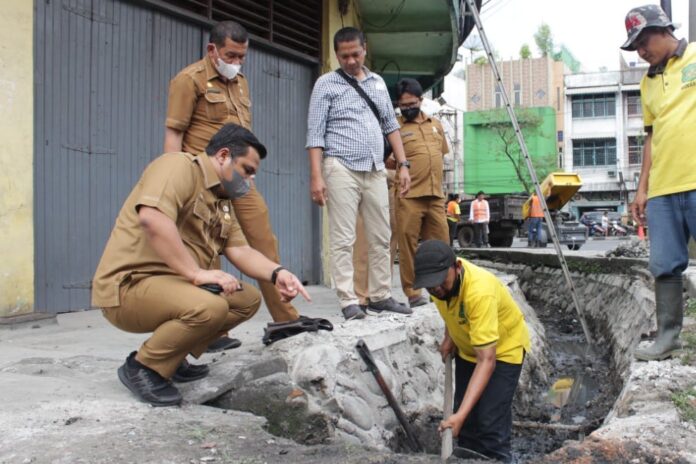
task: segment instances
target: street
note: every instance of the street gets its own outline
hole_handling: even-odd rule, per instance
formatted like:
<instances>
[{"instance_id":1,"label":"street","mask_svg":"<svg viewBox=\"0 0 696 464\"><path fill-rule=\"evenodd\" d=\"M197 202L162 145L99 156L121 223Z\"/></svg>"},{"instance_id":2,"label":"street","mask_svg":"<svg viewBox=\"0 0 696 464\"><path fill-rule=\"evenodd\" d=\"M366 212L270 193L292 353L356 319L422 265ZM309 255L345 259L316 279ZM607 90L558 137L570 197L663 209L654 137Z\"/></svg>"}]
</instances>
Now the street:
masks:
<instances>
[{"instance_id":1,"label":"street","mask_svg":"<svg viewBox=\"0 0 696 464\"><path fill-rule=\"evenodd\" d=\"M610 237L596 240L591 236L586 243L582 245L580 251L590 251L605 252L614 249L627 238ZM527 248L527 241L525 237L523 239L516 237L513 242L512 248ZM551 250L553 249L553 245L550 242L546 247ZM564 253L569 251L566 245L564 247Z\"/></svg>"}]
</instances>

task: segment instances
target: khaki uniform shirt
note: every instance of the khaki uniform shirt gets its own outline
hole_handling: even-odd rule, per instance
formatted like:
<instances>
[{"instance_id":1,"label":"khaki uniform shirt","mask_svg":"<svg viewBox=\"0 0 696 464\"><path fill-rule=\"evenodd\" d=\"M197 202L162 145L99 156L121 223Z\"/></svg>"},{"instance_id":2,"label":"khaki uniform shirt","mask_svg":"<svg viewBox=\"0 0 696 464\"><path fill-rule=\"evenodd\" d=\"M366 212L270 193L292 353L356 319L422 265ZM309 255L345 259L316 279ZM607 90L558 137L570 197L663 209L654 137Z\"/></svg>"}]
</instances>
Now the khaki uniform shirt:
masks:
<instances>
[{"instance_id":1,"label":"khaki uniform shirt","mask_svg":"<svg viewBox=\"0 0 696 464\"><path fill-rule=\"evenodd\" d=\"M203 152L211 138L224 124L234 123L251 130L251 104L248 81L241 73L232 80L223 80L209 57L206 57L180 71L170 82L166 127L184 132L182 150L191 153Z\"/></svg>"},{"instance_id":2,"label":"khaki uniform shirt","mask_svg":"<svg viewBox=\"0 0 696 464\"><path fill-rule=\"evenodd\" d=\"M444 194L442 190L443 166L443 156L449 151L444 131L440 121L431 117L426 117L425 121L419 123L414 121L408 122L401 116L397 119L401 125L400 134L403 142L406 158L411 164L409 171L411 180L410 189L405 198L431 197L444 198Z\"/></svg>"},{"instance_id":3,"label":"khaki uniform shirt","mask_svg":"<svg viewBox=\"0 0 696 464\"><path fill-rule=\"evenodd\" d=\"M154 160L146 169L126 200L118 216L93 279L92 305L99 307L120 307L120 286L154 275L177 275L153 249L139 223L138 210L140 206L154 207L174 221L184 245L202 269L213 269L219 255L228 247L243 246L247 243L234 215L230 200L219 198L214 192L222 187L208 155L197 156L186 153L167 153Z\"/></svg>"}]
</instances>

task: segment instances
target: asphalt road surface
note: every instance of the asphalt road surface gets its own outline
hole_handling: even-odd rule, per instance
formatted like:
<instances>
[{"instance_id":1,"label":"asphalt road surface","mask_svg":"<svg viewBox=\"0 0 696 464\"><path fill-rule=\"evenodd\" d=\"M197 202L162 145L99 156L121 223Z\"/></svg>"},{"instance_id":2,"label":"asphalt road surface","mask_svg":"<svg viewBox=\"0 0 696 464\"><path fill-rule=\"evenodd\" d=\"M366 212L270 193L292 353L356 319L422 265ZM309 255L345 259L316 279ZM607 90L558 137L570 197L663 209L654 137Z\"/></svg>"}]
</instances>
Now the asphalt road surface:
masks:
<instances>
[{"instance_id":1,"label":"asphalt road surface","mask_svg":"<svg viewBox=\"0 0 696 464\"><path fill-rule=\"evenodd\" d=\"M596 240L591 237L581 248L582 251L607 251L615 248L626 238L609 237L605 239L600 239ZM522 239L516 237L511 248L527 248L527 242L526 238ZM554 247L550 242L547 247L552 249ZM569 250L564 245L564 251Z\"/></svg>"}]
</instances>

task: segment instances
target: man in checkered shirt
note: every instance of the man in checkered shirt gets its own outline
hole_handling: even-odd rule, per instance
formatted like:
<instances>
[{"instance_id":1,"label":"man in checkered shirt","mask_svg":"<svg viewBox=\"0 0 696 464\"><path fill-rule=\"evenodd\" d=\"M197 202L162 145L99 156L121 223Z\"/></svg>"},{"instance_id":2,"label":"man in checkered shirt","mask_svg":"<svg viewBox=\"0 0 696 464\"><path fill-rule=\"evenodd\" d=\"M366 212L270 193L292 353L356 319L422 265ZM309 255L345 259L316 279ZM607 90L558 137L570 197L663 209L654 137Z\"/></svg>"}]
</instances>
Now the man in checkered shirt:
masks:
<instances>
[{"instance_id":1,"label":"man in checkered shirt","mask_svg":"<svg viewBox=\"0 0 696 464\"><path fill-rule=\"evenodd\" d=\"M411 310L408 306L394 300L391 295L389 203L384 156L383 133L388 138L399 166L400 190L401 197L407 193L410 185L409 164L406 160L395 114L385 83L380 76L369 71L364 65L366 50L364 34L357 29L347 26L334 35L334 49L341 69L364 90L377 107L380 115L379 122L367 103L346 79L336 72L326 73L317 80L313 90L309 109L307 143L311 168L311 196L316 205L328 207L331 269L345 320L365 318L366 314L360 306L353 285L353 267L352 256L356 233L356 221L359 210L363 217L368 244L369 266L369 309L376 312L389 311L410 315Z\"/></svg>"}]
</instances>

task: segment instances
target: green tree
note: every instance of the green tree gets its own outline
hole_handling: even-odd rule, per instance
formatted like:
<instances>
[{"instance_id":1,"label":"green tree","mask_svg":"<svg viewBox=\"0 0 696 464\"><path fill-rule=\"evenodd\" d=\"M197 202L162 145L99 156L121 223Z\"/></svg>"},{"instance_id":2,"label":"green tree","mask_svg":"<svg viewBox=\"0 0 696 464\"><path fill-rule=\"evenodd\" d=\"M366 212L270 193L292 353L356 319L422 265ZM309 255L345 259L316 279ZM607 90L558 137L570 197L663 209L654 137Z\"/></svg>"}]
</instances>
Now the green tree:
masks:
<instances>
[{"instance_id":1,"label":"green tree","mask_svg":"<svg viewBox=\"0 0 696 464\"><path fill-rule=\"evenodd\" d=\"M531 192L533 188L533 183L529 172L514 129L506 111L501 109L491 111L482 125L490 130L495 136L495 141L492 147L493 155L508 161L512 164L517 179L522 186L525 192ZM515 110L523 135L528 136L537 135L544 136L540 132L543 120L537 113L524 108ZM556 170L557 165L555 152L532 157L532 163L536 172L537 178L541 181L550 173Z\"/></svg>"},{"instance_id":2,"label":"green tree","mask_svg":"<svg viewBox=\"0 0 696 464\"><path fill-rule=\"evenodd\" d=\"M542 23L539 27L537 31L534 35L534 39L538 49L542 57L551 56L553 55L553 48L554 46L553 39L550 27L546 23Z\"/></svg>"},{"instance_id":3,"label":"green tree","mask_svg":"<svg viewBox=\"0 0 696 464\"><path fill-rule=\"evenodd\" d=\"M530 58L532 54L529 45L525 43L521 46L520 51L520 58L522 59L526 59Z\"/></svg>"}]
</instances>

